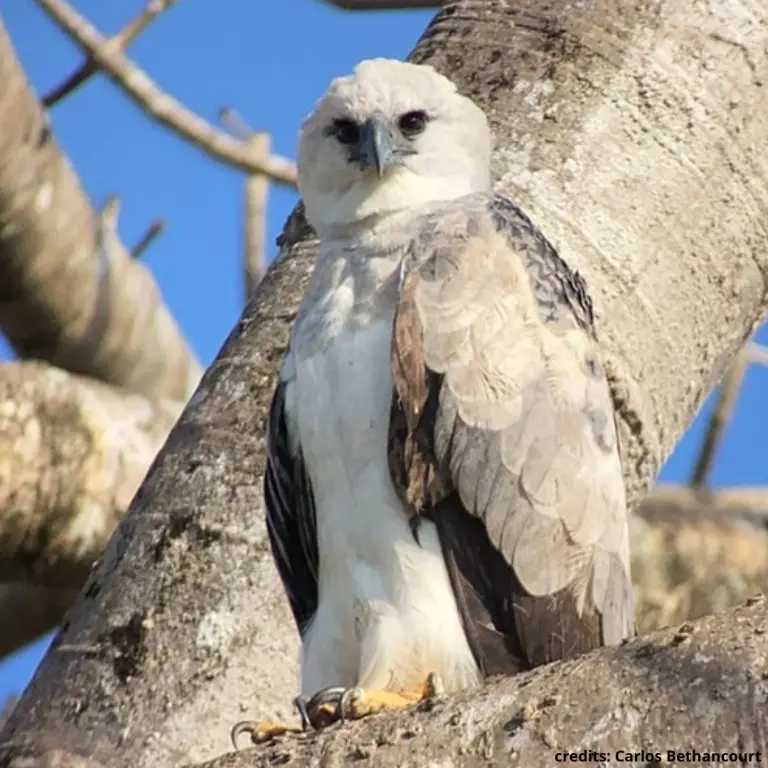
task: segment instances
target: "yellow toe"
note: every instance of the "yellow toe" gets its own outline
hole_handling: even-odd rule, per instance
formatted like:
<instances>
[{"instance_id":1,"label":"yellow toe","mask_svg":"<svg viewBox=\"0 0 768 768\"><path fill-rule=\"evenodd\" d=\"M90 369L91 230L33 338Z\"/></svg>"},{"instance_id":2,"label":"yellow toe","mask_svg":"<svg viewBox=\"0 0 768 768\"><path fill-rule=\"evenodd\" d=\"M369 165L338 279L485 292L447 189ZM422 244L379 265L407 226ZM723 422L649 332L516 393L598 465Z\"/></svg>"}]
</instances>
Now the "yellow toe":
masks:
<instances>
[{"instance_id":1,"label":"yellow toe","mask_svg":"<svg viewBox=\"0 0 768 768\"><path fill-rule=\"evenodd\" d=\"M421 701L434 698L442 693L443 687L439 677L435 674L430 674L424 681L407 685L398 690L355 688L351 689L344 695L342 705L343 717L350 719L356 719L385 710L392 710L403 709L414 705Z\"/></svg>"},{"instance_id":2,"label":"yellow toe","mask_svg":"<svg viewBox=\"0 0 768 768\"><path fill-rule=\"evenodd\" d=\"M239 750L238 741L240 736L247 733L250 737L252 745L262 744L276 737L289 733L299 733L303 730L299 727L273 721L240 721L231 730L230 737L235 750Z\"/></svg>"}]
</instances>

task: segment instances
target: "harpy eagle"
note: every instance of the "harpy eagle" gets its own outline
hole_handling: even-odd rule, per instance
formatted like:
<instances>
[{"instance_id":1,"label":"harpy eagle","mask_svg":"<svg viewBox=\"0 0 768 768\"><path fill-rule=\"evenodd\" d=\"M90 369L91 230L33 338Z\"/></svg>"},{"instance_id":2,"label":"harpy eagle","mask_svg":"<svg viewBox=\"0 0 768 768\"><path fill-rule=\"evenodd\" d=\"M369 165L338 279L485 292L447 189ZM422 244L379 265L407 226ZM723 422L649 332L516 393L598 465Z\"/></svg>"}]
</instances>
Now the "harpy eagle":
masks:
<instances>
[{"instance_id":1,"label":"harpy eagle","mask_svg":"<svg viewBox=\"0 0 768 768\"><path fill-rule=\"evenodd\" d=\"M389 60L368 60L332 84L301 127L297 178L308 221L320 237L319 256L292 331L269 414L265 490L269 540L301 637L301 689L305 721L331 702L347 717L412 703L440 687L448 691L470 686L495 673L510 673L621 641L634 632L625 495L613 408L594 328L593 308L584 282L515 204L490 190L491 134L484 112L432 68ZM287 730L288 726L265 725L262 735Z\"/></svg>"}]
</instances>

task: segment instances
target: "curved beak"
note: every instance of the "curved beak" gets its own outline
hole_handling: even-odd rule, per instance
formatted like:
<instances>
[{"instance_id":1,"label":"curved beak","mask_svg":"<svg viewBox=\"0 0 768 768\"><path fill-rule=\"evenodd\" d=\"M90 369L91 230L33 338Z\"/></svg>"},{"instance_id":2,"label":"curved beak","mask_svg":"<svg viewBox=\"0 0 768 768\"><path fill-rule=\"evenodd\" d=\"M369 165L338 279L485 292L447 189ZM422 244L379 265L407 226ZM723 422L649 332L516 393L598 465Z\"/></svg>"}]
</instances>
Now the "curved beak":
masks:
<instances>
[{"instance_id":1,"label":"curved beak","mask_svg":"<svg viewBox=\"0 0 768 768\"><path fill-rule=\"evenodd\" d=\"M387 122L383 116L375 115L363 124L361 134L359 149L359 162L362 169L374 167L380 178L386 170L399 162L394 149L393 137Z\"/></svg>"}]
</instances>

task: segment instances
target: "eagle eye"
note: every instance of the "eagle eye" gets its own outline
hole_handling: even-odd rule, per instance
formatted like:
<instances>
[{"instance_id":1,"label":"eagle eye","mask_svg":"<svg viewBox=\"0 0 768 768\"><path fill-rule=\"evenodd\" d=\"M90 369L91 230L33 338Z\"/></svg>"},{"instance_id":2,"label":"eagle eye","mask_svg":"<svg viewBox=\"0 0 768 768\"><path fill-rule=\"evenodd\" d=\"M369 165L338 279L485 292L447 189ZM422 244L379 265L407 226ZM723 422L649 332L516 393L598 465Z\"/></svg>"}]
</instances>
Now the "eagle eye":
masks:
<instances>
[{"instance_id":1,"label":"eagle eye","mask_svg":"<svg viewBox=\"0 0 768 768\"><path fill-rule=\"evenodd\" d=\"M422 110L415 110L403 114L398 120L398 126L400 130L405 136L410 137L415 136L423 132L426 127L429 118L426 112Z\"/></svg>"},{"instance_id":2,"label":"eagle eye","mask_svg":"<svg viewBox=\"0 0 768 768\"><path fill-rule=\"evenodd\" d=\"M332 134L340 144L346 145L350 145L358 143L360 136L360 128L354 121L344 118L340 118L333 121L331 129Z\"/></svg>"}]
</instances>

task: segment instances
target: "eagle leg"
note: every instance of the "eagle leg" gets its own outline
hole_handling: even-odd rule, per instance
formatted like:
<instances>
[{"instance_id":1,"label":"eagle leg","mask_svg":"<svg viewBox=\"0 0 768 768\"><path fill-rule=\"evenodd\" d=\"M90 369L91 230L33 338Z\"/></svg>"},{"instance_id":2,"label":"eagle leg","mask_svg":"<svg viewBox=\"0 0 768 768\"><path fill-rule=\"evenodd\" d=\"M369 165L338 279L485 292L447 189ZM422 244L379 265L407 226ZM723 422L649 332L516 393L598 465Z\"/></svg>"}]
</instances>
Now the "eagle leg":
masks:
<instances>
[{"instance_id":1,"label":"eagle leg","mask_svg":"<svg viewBox=\"0 0 768 768\"><path fill-rule=\"evenodd\" d=\"M307 711L311 723L322 722L322 726L329 724L328 717L333 714L332 720L354 720L389 709L403 709L424 701L432 700L443 694L444 687L437 673L430 673L423 682L408 685L399 690L369 689L359 687L343 688L330 688L319 691L307 703Z\"/></svg>"}]
</instances>

